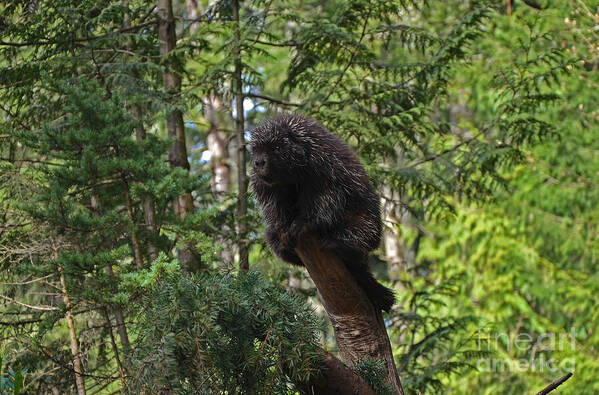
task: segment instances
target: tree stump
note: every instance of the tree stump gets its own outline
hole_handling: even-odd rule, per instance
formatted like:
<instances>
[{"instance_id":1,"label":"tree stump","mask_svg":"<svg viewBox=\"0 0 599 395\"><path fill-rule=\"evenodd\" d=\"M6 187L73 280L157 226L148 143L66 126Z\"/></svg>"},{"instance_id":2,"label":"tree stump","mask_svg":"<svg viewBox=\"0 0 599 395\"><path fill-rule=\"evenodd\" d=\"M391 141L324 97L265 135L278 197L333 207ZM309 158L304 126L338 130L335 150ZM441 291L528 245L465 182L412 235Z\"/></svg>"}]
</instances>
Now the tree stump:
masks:
<instances>
[{"instance_id":1,"label":"tree stump","mask_svg":"<svg viewBox=\"0 0 599 395\"><path fill-rule=\"evenodd\" d=\"M332 323L341 359L351 367L360 360L365 358L384 361L387 369L387 382L400 394L404 394L394 361L390 343L383 320L381 311L375 308L365 293L358 285L340 259L333 253L321 250L317 241L312 235L306 235L299 240L296 252L306 267L320 294L326 311Z\"/></svg>"}]
</instances>

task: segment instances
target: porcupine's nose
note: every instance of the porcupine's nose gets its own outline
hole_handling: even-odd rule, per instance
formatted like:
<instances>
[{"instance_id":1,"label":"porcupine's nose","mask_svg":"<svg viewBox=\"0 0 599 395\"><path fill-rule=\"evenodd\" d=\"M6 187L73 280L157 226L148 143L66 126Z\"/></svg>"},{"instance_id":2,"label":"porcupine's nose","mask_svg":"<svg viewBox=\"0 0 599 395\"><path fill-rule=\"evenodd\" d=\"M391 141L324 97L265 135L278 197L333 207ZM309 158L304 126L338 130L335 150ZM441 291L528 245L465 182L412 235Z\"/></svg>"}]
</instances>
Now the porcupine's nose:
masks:
<instances>
[{"instance_id":1,"label":"porcupine's nose","mask_svg":"<svg viewBox=\"0 0 599 395\"><path fill-rule=\"evenodd\" d=\"M266 160L260 158L256 160L255 159L254 166L260 169L264 168L266 164Z\"/></svg>"}]
</instances>

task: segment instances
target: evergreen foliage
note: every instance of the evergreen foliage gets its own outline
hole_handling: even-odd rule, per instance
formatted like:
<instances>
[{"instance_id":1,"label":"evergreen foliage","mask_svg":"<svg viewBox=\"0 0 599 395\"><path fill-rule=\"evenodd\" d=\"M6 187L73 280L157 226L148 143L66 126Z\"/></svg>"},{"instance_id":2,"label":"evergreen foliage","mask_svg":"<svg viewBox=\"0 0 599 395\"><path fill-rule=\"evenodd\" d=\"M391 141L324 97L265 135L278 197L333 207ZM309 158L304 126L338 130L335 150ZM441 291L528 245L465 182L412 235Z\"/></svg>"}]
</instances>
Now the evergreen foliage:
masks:
<instances>
[{"instance_id":1,"label":"evergreen foliage","mask_svg":"<svg viewBox=\"0 0 599 395\"><path fill-rule=\"evenodd\" d=\"M130 383L132 393L146 392L155 393L173 392L180 393L257 393L271 394L297 393L291 382L306 382L310 376L318 375L322 360L317 338L322 322L314 316L312 308L303 299L265 281L259 273L254 271L240 276L204 275L189 277L182 273L177 263L161 256L148 271L129 277L130 283L147 290L141 303L139 320L136 325L139 332L138 347L133 355L132 366L137 375Z\"/></svg>"},{"instance_id":2,"label":"evergreen foliage","mask_svg":"<svg viewBox=\"0 0 599 395\"><path fill-rule=\"evenodd\" d=\"M439 284L432 284L417 276L406 276L402 281L406 290L400 304L399 312L392 317L393 321L392 326L396 335L403 337L396 350L398 357L398 369L405 372L403 384L408 391L427 393L443 391L449 378L462 375L476 368L472 361L490 357L490 352L481 348L481 337L486 338L478 319L472 315L456 315L446 301L454 299L460 294L459 285L463 280L457 277L447 279Z\"/></svg>"},{"instance_id":3,"label":"evergreen foliage","mask_svg":"<svg viewBox=\"0 0 599 395\"><path fill-rule=\"evenodd\" d=\"M394 393L393 389L385 382L386 376L386 369L382 361L365 359L358 362L353 369L359 375L374 389L377 394L384 395L389 395Z\"/></svg>"}]
</instances>

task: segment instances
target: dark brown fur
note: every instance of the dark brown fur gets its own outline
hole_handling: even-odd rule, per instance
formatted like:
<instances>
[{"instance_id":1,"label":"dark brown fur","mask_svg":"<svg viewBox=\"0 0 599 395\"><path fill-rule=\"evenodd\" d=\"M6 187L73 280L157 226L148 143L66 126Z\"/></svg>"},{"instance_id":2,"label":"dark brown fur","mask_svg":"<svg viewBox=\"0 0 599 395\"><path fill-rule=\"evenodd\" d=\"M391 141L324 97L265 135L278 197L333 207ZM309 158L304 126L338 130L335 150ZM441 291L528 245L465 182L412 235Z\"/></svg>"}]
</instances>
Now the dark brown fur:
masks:
<instances>
[{"instance_id":1,"label":"dark brown fur","mask_svg":"<svg viewBox=\"0 0 599 395\"><path fill-rule=\"evenodd\" d=\"M302 116L286 114L274 117L264 122L252 132L251 143L253 169L251 183L266 223L266 240L270 248L282 259L293 264L303 265L295 250L298 237L303 232L313 233L319 240L323 249L333 251L340 257L358 283L377 307L388 311L394 302L393 293L375 280L368 268L367 254L379 245L381 234L381 224L379 199L360 161L348 145L313 119Z\"/></svg>"}]
</instances>

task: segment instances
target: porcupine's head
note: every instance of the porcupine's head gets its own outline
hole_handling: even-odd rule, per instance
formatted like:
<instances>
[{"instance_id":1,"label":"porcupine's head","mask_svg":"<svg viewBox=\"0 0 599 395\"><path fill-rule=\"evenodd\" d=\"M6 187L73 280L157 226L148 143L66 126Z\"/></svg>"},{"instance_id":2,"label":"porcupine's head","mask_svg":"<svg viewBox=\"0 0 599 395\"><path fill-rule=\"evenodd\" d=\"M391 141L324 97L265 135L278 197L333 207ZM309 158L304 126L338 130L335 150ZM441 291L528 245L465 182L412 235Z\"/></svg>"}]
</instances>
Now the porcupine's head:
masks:
<instances>
[{"instance_id":1,"label":"porcupine's head","mask_svg":"<svg viewBox=\"0 0 599 395\"><path fill-rule=\"evenodd\" d=\"M307 118L289 114L282 114L266 120L252 131L250 143L253 170L252 175L253 183L258 181L270 186L281 186L296 183L300 177L305 176L304 171L309 160L309 151L311 142L307 141L310 137L306 135L304 130Z\"/></svg>"}]
</instances>

